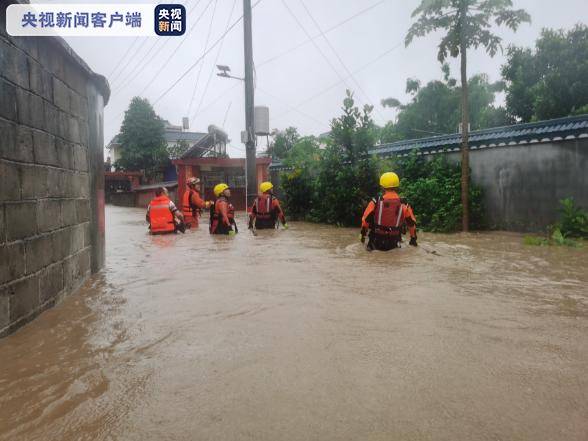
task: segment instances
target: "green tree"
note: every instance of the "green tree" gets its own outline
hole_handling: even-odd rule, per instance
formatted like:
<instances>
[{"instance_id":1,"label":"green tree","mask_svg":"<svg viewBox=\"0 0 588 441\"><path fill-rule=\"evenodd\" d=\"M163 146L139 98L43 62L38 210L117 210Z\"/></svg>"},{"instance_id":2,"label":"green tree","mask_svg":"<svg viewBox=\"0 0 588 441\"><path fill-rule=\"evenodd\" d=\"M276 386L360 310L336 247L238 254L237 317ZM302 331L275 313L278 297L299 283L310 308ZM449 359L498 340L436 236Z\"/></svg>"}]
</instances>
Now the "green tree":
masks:
<instances>
[{"instance_id":1,"label":"green tree","mask_svg":"<svg viewBox=\"0 0 588 441\"><path fill-rule=\"evenodd\" d=\"M289 127L282 131L276 129L271 133L272 141L269 146L267 152L273 159L281 159L285 158L287 154L298 141L300 136L296 128L292 127Z\"/></svg>"},{"instance_id":2,"label":"green tree","mask_svg":"<svg viewBox=\"0 0 588 441\"><path fill-rule=\"evenodd\" d=\"M555 118L588 112L588 54L588 25L578 25L567 32L544 29L533 50L527 48L509 47L507 61L501 71L507 86L507 109L510 115L522 122Z\"/></svg>"},{"instance_id":3,"label":"green tree","mask_svg":"<svg viewBox=\"0 0 588 441\"><path fill-rule=\"evenodd\" d=\"M116 165L117 169L143 171L148 179L154 178L169 161L169 157L164 136L164 123L154 110L148 100L138 97L133 97L123 120L119 137L121 145L121 156Z\"/></svg>"},{"instance_id":4,"label":"green tree","mask_svg":"<svg viewBox=\"0 0 588 441\"><path fill-rule=\"evenodd\" d=\"M321 156L320 144L317 138L313 136L307 136L299 139L288 152L283 160L285 166L301 169L311 169L315 167Z\"/></svg>"},{"instance_id":5,"label":"green tree","mask_svg":"<svg viewBox=\"0 0 588 441\"><path fill-rule=\"evenodd\" d=\"M177 159L183 156L190 148L190 144L185 140L177 140L176 144L173 145L168 147L168 152L170 160L171 159Z\"/></svg>"},{"instance_id":6,"label":"green tree","mask_svg":"<svg viewBox=\"0 0 588 441\"><path fill-rule=\"evenodd\" d=\"M329 142L322 156L319 167L319 171L315 184L312 218L320 222L342 225L359 225L362 211L370 197L376 194L377 190L378 174L377 160L368 154L368 150L375 144L375 126L370 115L373 108L367 105L361 110L355 106L352 92L348 91L343 103L342 116L332 120Z\"/></svg>"},{"instance_id":7,"label":"green tree","mask_svg":"<svg viewBox=\"0 0 588 441\"><path fill-rule=\"evenodd\" d=\"M456 84L456 80L450 77L449 66L443 65L444 81L433 80L423 87L415 87L415 80L407 80L407 92L413 95L411 102L403 104L391 97L381 101L384 105L397 107L399 111L396 122L386 126L386 131L380 129L380 140L384 142L392 142L396 140L419 138L440 134L456 133L461 117L460 105L461 88ZM470 78L468 85L469 91L470 125L472 129L476 130L504 125L509 122L504 108L494 106L496 93L504 88L503 83L490 83L486 74L481 74Z\"/></svg>"},{"instance_id":8,"label":"green tree","mask_svg":"<svg viewBox=\"0 0 588 441\"><path fill-rule=\"evenodd\" d=\"M463 210L462 217L462 230L469 231L469 132L468 128L469 120L469 109L467 65L467 49L483 47L491 57L501 48L501 38L491 31L492 22L499 26L504 25L516 31L521 22L530 22L530 15L523 10L512 10L512 0L421 0L420 4L413 12L412 16L418 18L408 31L405 42L407 46L417 37L421 37L435 31L442 30L446 32L439 45L438 60L443 63L448 56L461 58L461 77L462 97L461 101L462 115L462 152L461 193Z\"/></svg>"}]
</instances>

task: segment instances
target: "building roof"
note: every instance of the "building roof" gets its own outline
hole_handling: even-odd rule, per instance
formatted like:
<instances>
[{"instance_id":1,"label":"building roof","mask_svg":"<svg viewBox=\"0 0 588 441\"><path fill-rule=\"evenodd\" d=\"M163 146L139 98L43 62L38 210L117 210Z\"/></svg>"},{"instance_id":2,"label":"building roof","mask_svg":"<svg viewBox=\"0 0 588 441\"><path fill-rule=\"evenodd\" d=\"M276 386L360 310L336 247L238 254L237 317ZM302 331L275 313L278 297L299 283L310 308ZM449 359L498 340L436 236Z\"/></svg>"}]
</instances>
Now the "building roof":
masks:
<instances>
[{"instance_id":1,"label":"building roof","mask_svg":"<svg viewBox=\"0 0 588 441\"><path fill-rule=\"evenodd\" d=\"M573 139L580 137L588 137L588 115L561 118L531 123L519 124L470 132L469 143L471 149L515 145ZM369 153L383 156L404 154L416 149L425 153L432 153L443 151L459 150L461 145L461 134L456 134L437 136L418 139L400 141L388 144L376 145Z\"/></svg>"},{"instance_id":2,"label":"building roof","mask_svg":"<svg viewBox=\"0 0 588 441\"><path fill-rule=\"evenodd\" d=\"M588 114L561 118L531 123L519 124L470 132L469 145L472 150L502 146L508 146L582 138L588 137ZM420 152L427 154L448 151L458 151L461 146L461 133L400 141L392 143L377 145L370 149L370 154L384 156L405 155L416 149ZM274 161L270 166L271 171L291 170L280 161Z\"/></svg>"},{"instance_id":3,"label":"building roof","mask_svg":"<svg viewBox=\"0 0 588 441\"><path fill-rule=\"evenodd\" d=\"M160 187L164 187L169 189L174 188L178 186L178 182L176 181L164 181L166 182L161 182L153 184L144 185L138 186L132 190L135 191L145 191L154 190Z\"/></svg>"}]
</instances>

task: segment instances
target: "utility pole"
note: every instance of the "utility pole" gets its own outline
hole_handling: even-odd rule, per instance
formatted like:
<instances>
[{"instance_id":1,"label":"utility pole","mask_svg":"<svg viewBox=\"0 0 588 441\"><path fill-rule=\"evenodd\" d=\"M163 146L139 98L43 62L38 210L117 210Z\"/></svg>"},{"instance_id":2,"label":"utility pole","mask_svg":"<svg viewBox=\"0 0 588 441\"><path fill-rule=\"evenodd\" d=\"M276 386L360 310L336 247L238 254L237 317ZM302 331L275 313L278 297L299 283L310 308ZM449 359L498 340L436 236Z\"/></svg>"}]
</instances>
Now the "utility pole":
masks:
<instances>
[{"instance_id":1,"label":"utility pole","mask_svg":"<svg viewBox=\"0 0 588 441\"><path fill-rule=\"evenodd\" d=\"M244 47L245 81L245 107L246 125L245 129L246 135L246 158L247 206L251 207L257 194L256 146L256 138L254 124L254 89L253 66L252 31L252 19L251 0L243 0Z\"/></svg>"}]
</instances>

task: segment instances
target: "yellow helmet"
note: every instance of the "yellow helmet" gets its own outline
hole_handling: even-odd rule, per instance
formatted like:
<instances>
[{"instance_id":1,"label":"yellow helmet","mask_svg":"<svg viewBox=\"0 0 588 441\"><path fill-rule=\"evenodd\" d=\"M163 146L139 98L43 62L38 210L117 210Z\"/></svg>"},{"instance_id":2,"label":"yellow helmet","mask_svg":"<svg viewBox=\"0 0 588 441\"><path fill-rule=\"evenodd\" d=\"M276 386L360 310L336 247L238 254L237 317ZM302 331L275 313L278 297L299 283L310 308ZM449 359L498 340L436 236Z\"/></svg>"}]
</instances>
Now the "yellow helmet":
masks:
<instances>
[{"instance_id":1,"label":"yellow helmet","mask_svg":"<svg viewBox=\"0 0 588 441\"><path fill-rule=\"evenodd\" d=\"M261 193L264 193L272 189L273 189L273 184L270 182L264 182L260 184L260 189Z\"/></svg>"},{"instance_id":2,"label":"yellow helmet","mask_svg":"<svg viewBox=\"0 0 588 441\"><path fill-rule=\"evenodd\" d=\"M219 183L221 184L217 184L214 188L213 191L216 197L220 197L223 192L230 187L228 185L224 183Z\"/></svg>"},{"instance_id":3,"label":"yellow helmet","mask_svg":"<svg viewBox=\"0 0 588 441\"><path fill-rule=\"evenodd\" d=\"M392 172L388 172L383 174L380 178L380 186L385 189L392 188L397 188L400 186L400 182L399 178L397 174Z\"/></svg>"}]
</instances>

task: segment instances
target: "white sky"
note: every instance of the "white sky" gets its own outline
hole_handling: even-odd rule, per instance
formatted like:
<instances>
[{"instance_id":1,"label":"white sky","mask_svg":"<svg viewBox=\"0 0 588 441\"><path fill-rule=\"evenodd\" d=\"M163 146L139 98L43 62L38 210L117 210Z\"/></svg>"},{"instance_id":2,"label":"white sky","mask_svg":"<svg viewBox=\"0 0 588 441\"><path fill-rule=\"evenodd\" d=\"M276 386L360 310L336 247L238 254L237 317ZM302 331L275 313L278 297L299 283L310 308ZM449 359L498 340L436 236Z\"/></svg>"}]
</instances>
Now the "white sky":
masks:
<instances>
[{"instance_id":1,"label":"white sky","mask_svg":"<svg viewBox=\"0 0 588 441\"><path fill-rule=\"evenodd\" d=\"M253 48L256 67L256 104L270 106L270 127L281 129L294 125L303 134L317 134L328 131L331 118L339 115L346 84L339 79L349 77L347 69L355 75L345 83L354 91L360 104L368 101L376 106L373 116L380 125L394 117L394 110L381 108L381 98L394 97L406 102L405 85L407 77L416 77L424 82L442 77L436 57L439 35L431 35L417 40L406 49L403 43L417 0L262 0L253 11ZM214 7L217 1L210 43L215 42L224 31L235 1L231 23L242 15L242 0L206 0L184 0L187 10L197 5L188 18L188 27L205 11L193 32L184 37L135 38L66 38L69 43L94 71L108 77L113 92L105 113L105 144L117 133L130 99L138 94L153 102L202 55ZM171 91L155 104L155 110L163 118L177 125L187 114L199 72L202 68L190 116L200 111L191 122L191 131L206 131L209 124L224 126L231 140L229 154L234 157L244 156L244 147L240 142L240 133L244 126L244 101L243 86L239 81L217 77L213 72L218 46ZM543 27L568 28L579 22L587 23L588 0L514 0L515 7L525 9L532 15L532 25L523 25L517 33L501 30L505 47L510 44L532 46ZM373 4L377 6L325 35L344 63L345 68L321 36L313 40L330 62L325 60L312 42L268 63L263 62L305 41L306 35L284 5L284 1L311 36L321 35L303 7L303 2L321 28L326 30ZM225 38L217 63L230 66L234 75L242 76L243 70L243 29L240 23ZM491 80L498 80L504 58L500 53L493 59L480 51L470 54L469 74L488 73ZM452 75L458 76L458 63L452 62ZM144 63L138 63L149 50L153 50ZM145 1L128 1L123 3L165 3ZM53 2L37 1L32 3L69 3L62 0ZM125 60L120 61L131 45L132 49ZM265 148L265 140L259 139L259 149ZM70 3L97 3L92 1Z\"/></svg>"}]
</instances>

